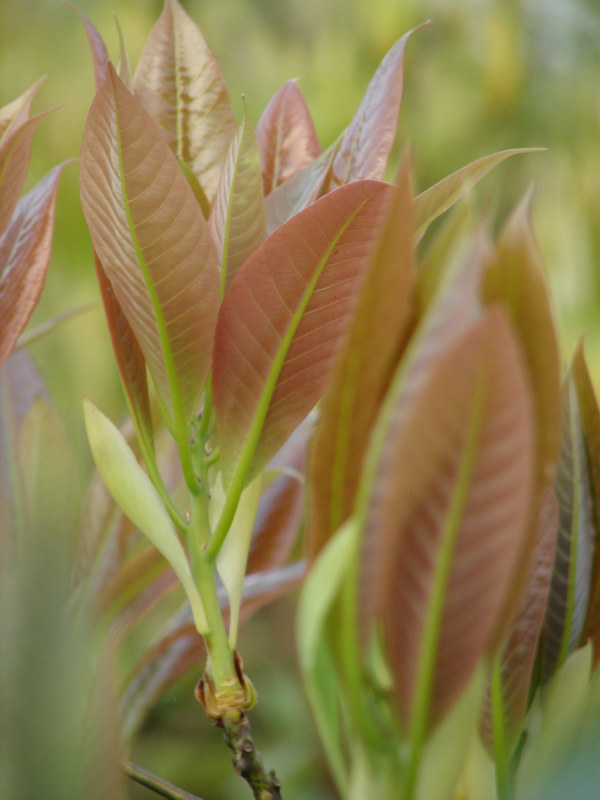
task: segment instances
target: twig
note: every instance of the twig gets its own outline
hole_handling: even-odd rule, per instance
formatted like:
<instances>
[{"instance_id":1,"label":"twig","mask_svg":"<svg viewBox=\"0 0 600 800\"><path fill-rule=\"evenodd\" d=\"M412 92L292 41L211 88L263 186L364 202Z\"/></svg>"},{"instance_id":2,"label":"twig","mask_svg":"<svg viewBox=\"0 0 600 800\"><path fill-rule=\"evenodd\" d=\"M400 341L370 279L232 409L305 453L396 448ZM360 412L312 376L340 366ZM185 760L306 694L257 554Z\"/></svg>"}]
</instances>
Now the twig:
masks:
<instances>
[{"instance_id":1,"label":"twig","mask_svg":"<svg viewBox=\"0 0 600 800\"><path fill-rule=\"evenodd\" d=\"M122 765L123 772L130 778L140 784L152 790L157 794L170 800L202 800L202 799L181 789L173 784L158 777L148 771L129 761L124 761Z\"/></svg>"},{"instance_id":2,"label":"twig","mask_svg":"<svg viewBox=\"0 0 600 800\"><path fill-rule=\"evenodd\" d=\"M226 717L217 723L224 728L226 745L234 752L233 763L236 772L248 782L256 800L282 800L279 782L273 770L267 773L260 755L256 749L253 741L248 720L246 714L242 714L238 723Z\"/></svg>"}]
</instances>

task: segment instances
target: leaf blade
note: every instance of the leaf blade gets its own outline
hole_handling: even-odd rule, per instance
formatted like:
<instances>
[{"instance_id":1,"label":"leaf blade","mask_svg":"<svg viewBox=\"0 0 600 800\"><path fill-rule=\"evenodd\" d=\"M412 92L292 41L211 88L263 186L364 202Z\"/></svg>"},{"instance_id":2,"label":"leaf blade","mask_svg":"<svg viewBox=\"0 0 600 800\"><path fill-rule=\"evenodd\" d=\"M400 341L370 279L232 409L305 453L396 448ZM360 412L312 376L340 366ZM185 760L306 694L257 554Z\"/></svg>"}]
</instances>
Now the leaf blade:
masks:
<instances>
[{"instance_id":1,"label":"leaf blade","mask_svg":"<svg viewBox=\"0 0 600 800\"><path fill-rule=\"evenodd\" d=\"M151 33L140 56L134 77L134 93L161 129L174 153L190 166L211 204L216 194L221 164L236 129L235 118L224 79L218 63L197 27L176 0L165 0L163 11Z\"/></svg>"},{"instance_id":2,"label":"leaf blade","mask_svg":"<svg viewBox=\"0 0 600 800\"><path fill-rule=\"evenodd\" d=\"M218 304L217 258L208 227L191 189L162 136L148 115L123 85L111 65L109 76L96 96L89 113L83 139L80 172L80 189L83 208L95 248L112 285L117 299L140 345L159 395L172 419L180 414L188 421L195 413L208 371Z\"/></svg>"}]
</instances>

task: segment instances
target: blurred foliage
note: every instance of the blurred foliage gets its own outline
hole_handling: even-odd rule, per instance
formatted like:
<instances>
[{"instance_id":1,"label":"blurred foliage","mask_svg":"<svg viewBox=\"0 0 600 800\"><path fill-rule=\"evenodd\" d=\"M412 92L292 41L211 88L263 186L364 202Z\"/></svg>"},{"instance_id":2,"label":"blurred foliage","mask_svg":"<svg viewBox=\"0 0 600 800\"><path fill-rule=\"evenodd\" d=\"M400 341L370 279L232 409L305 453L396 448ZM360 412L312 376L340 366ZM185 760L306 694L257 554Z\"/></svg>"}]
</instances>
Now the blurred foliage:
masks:
<instances>
[{"instance_id":1,"label":"blurred foliage","mask_svg":"<svg viewBox=\"0 0 600 800\"><path fill-rule=\"evenodd\" d=\"M565 359L570 355L579 331L585 331L588 357L596 376L600 377L600 144L600 6L593 0L339 0L189 0L182 5L198 23L221 64L239 114L243 92L255 123L271 95L289 78L299 76L322 143L326 147L350 119L380 59L399 36L430 17L432 23L410 39L405 67L405 89L397 154L407 140L414 145L417 168L416 183L421 190L480 155L511 147L542 146L548 151L508 161L476 193L482 208L503 214L533 182L536 188L534 221L548 273ZM71 320L30 348L55 400L68 436L78 446L80 484L84 486L92 469L81 420L81 394L87 394L115 420L123 417L125 408L97 290L90 243L79 204L76 164L65 169L58 198L54 249L46 288L31 327L78 304L95 302L98 309ZM78 16L56 0L22 0L0 3L0 106L12 99L45 74L49 76L35 103L34 110L63 106L42 123L35 139L28 188L55 164L78 155L85 117L93 94L92 68L85 32ZM280 601L246 626L240 646L261 698L254 725L267 763L274 763L290 798L333 797L296 673L290 600ZM132 755L144 765L209 800L241 793L220 742L190 698L194 676L179 683L157 707ZM78 5L97 25L116 60L119 42L112 15L116 11L135 65L144 40L161 11L161 0L80 0ZM147 790L132 788L131 798L151 797ZM206 774L206 764L214 764L215 774Z\"/></svg>"}]
</instances>

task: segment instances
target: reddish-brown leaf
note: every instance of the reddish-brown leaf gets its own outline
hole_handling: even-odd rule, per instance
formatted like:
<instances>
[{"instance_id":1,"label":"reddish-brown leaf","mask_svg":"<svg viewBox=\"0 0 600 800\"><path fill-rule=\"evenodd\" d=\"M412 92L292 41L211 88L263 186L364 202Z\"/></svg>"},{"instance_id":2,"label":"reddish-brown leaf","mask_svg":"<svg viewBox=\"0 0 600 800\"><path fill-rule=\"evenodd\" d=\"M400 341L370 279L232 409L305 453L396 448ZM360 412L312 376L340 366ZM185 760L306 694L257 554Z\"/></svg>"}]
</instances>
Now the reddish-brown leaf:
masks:
<instances>
[{"instance_id":1,"label":"reddish-brown leaf","mask_svg":"<svg viewBox=\"0 0 600 800\"><path fill-rule=\"evenodd\" d=\"M225 295L225 290L241 266L265 239L265 214L260 161L255 133L250 117L245 109L243 118L237 133L230 145L224 161L217 193L209 222L221 264L221 297Z\"/></svg>"},{"instance_id":2,"label":"reddish-brown leaf","mask_svg":"<svg viewBox=\"0 0 600 800\"><path fill-rule=\"evenodd\" d=\"M326 192L352 181L362 179L383 179L389 155L394 142L403 90L403 66L406 44L414 30L404 35L389 51L379 66L351 123L344 133L333 162L331 172L322 191Z\"/></svg>"},{"instance_id":3,"label":"reddish-brown leaf","mask_svg":"<svg viewBox=\"0 0 600 800\"><path fill-rule=\"evenodd\" d=\"M312 422L309 417L293 434L270 464L270 467L281 472L262 494L259 503L249 553L247 568L247 574L278 568L286 562L298 537L304 511L304 475L308 438L312 432Z\"/></svg>"},{"instance_id":4,"label":"reddish-brown leaf","mask_svg":"<svg viewBox=\"0 0 600 800\"><path fill-rule=\"evenodd\" d=\"M508 755L513 751L521 733L526 714L534 665L544 620L556 545L558 522L558 509L552 485L545 490L537 523L536 540L526 586L520 600L517 611L499 655L502 686L502 696L504 733ZM480 726L480 733L484 743L492 756L494 751L491 693L488 685Z\"/></svg>"},{"instance_id":5,"label":"reddish-brown leaf","mask_svg":"<svg viewBox=\"0 0 600 800\"><path fill-rule=\"evenodd\" d=\"M208 371L218 304L218 280L217 257L209 229L190 187L158 128L109 65L108 77L93 102L86 124L81 152L80 183L82 204L95 249L113 288L118 302L141 348L158 393L168 413L174 418L180 405L183 417L189 419L195 414Z\"/></svg>"},{"instance_id":6,"label":"reddish-brown leaf","mask_svg":"<svg viewBox=\"0 0 600 800\"><path fill-rule=\"evenodd\" d=\"M507 599L509 603L505 617L509 618L524 587L535 542L541 492L552 479L557 456L560 428L560 396L561 362L557 337L542 265L531 228L529 197L526 197L515 210L502 230L485 270L482 291L484 301L488 304L501 303L506 310L520 342L531 387L535 410L536 434L536 499L531 509L530 534L523 539L522 553L513 577L513 588Z\"/></svg>"},{"instance_id":7,"label":"reddish-brown leaf","mask_svg":"<svg viewBox=\"0 0 600 800\"><path fill-rule=\"evenodd\" d=\"M20 200L10 223L0 239L0 365L6 360L34 310L42 291L51 250L56 195L63 164L55 168L32 190Z\"/></svg>"},{"instance_id":8,"label":"reddish-brown leaf","mask_svg":"<svg viewBox=\"0 0 600 800\"><path fill-rule=\"evenodd\" d=\"M388 207L392 188L379 182L365 181L355 183L325 197L295 217L263 243L242 268L230 286L219 313L213 359L213 387L216 418L225 483L230 481L234 473L248 477L265 465L320 398L329 380L334 356L351 320L362 276L372 250L382 217Z\"/></svg>"},{"instance_id":9,"label":"reddish-brown leaf","mask_svg":"<svg viewBox=\"0 0 600 800\"><path fill-rule=\"evenodd\" d=\"M363 615L375 612L383 621L389 659L393 674L400 718L408 727L416 716L432 725L442 717L459 695L490 642L516 560L528 516L532 483L533 433L531 401L521 354L506 317L500 310L491 310L439 359L432 375L407 401L401 402L389 426L368 509L362 562Z\"/></svg>"},{"instance_id":10,"label":"reddish-brown leaf","mask_svg":"<svg viewBox=\"0 0 600 800\"><path fill-rule=\"evenodd\" d=\"M262 167L262 176L265 196L313 161L321 152L321 148L311 115L296 80L291 80L282 86L269 102L257 126L256 132Z\"/></svg>"},{"instance_id":11,"label":"reddish-brown leaf","mask_svg":"<svg viewBox=\"0 0 600 800\"><path fill-rule=\"evenodd\" d=\"M24 185L29 164L32 140L40 120L50 112L44 112L28 119L13 130L9 131L0 144L0 235L6 231L15 210Z\"/></svg>"},{"instance_id":12,"label":"reddish-brown leaf","mask_svg":"<svg viewBox=\"0 0 600 800\"><path fill-rule=\"evenodd\" d=\"M151 33L142 52L134 75L134 92L162 131L174 153L191 168L211 204L216 194L222 162L230 142L235 134L236 123L227 88L219 65L197 26L183 10L176 0L165 0L163 12Z\"/></svg>"},{"instance_id":13,"label":"reddish-brown leaf","mask_svg":"<svg viewBox=\"0 0 600 800\"><path fill-rule=\"evenodd\" d=\"M414 284L416 276L413 251L415 244L409 160L406 159L389 213L361 287L357 307L345 343L335 366L331 386L324 399L310 457L309 553L314 559L330 536L350 515L361 473L363 456L378 409L407 337L412 320Z\"/></svg>"},{"instance_id":14,"label":"reddish-brown leaf","mask_svg":"<svg viewBox=\"0 0 600 800\"><path fill-rule=\"evenodd\" d=\"M106 78L107 72L107 64L109 60L108 52L105 44L99 32L89 18L78 8L65 0L61 1L77 13L81 19L85 27L93 62L94 70L94 74L96 90L98 90Z\"/></svg>"},{"instance_id":15,"label":"reddish-brown leaf","mask_svg":"<svg viewBox=\"0 0 600 800\"><path fill-rule=\"evenodd\" d=\"M42 78L26 91L18 98L0 109L0 144L6 136L24 123L28 118L32 101L35 95L46 78Z\"/></svg>"},{"instance_id":16,"label":"reddish-brown leaf","mask_svg":"<svg viewBox=\"0 0 600 800\"><path fill-rule=\"evenodd\" d=\"M137 428L149 444L153 444L152 425L146 370L146 363L141 349L125 315L120 307L111 284L96 253L94 253L95 267L114 352L131 413Z\"/></svg>"}]
</instances>

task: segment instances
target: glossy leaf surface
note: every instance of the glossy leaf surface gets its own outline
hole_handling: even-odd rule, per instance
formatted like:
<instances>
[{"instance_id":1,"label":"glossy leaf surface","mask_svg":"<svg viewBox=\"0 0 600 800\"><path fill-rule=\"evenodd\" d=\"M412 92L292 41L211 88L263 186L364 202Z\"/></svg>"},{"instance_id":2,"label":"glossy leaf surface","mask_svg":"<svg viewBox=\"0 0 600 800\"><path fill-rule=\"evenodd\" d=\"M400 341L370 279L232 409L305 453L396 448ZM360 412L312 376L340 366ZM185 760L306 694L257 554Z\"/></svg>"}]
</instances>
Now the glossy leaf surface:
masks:
<instances>
[{"instance_id":1,"label":"glossy leaf surface","mask_svg":"<svg viewBox=\"0 0 600 800\"><path fill-rule=\"evenodd\" d=\"M226 488L234 473L249 477L263 467L320 398L329 380L332 361L350 321L362 275L374 245L373 239L390 199L391 187L375 182L358 182L329 195L298 215L267 240L244 265L231 285L220 310L215 340L213 367L213 389L217 426Z\"/></svg>"},{"instance_id":2,"label":"glossy leaf surface","mask_svg":"<svg viewBox=\"0 0 600 800\"><path fill-rule=\"evenodd\" d=\"M310 484L309 551L313 558L330 536L345 520L351 512L361 472L362 459L375 417L403 346L412 320L414 283L416 277L413 252L414 235L409 167L405 165L376 249L368 266L348 335L335 365L332 384L323 401L315 437L311 445L309 480Z\"/></svg>"},{"instance_id":3,"label":"glossy leaf surface","mask_svg":"<svg viewBox=\"0 0 600 800\"><path fill-rule=\"evenodd\" d=\"M229 147L224 161L217 193L209 221L221 265L221 297L241 266L265 239L265 217L261 170L257 141L251 119L245 109L243 118L238 130Z\"/></svg>"},{"instance_id":4,"label":"glossy leaf surface","mask_svg":"<svg viewBox=\"0 0 600 800\"><path fill-rule=\"evenodd\" d=\"M80 185L82 204L95 249L144 355L157 390L171 418L183 416L188 421L196 411L208 369L218 302L217 258L208 227L191 189L160 132L145 111L121 83L113 68L109 66L109 75L93 102L86 124L81 154Z\"/></svg>"},{"instance_id":5,"label":"glossy leaf surface","mask_svg":"<svg viewBox=\"0 0 600 800\"><path fill-rule=\"evenodd\" d=\"M407 402L401 403L397 417L392 420L367 515L362 562L362 594L365 605L382 618L390 663L394 675L399 714L417 748L429 726L441 718L460 693L487 647L515 562L528 513L531 491L533 450L531 404L522 359L503 313L495 310L485 315L440 359L431 378Z\"/></svg>"},{"instance_id":6,"label":"glossy leaf surface","mask_svg":"<svg viewBox=\"0 0 600 800\"><path fill-rule=\"evenodd\" d=\"M141 54L134 76L134 92L164 134L173 152L191 168L211 203L216 195L221 165L230 142L235 134L236 124L227 89L220 67L197 27L176 0L165 0L163 12L151 33Z\"/></svg>"},{"instance_id":7,"label":"glossy leaf surface","mask_svg":"<svg viewBox=\"0 0 600 800\"><path fill-rule=\"evenodd\" d=\"M4 362L14 347L36 306L43 288L51 251L56 196L60 174L64 164L53 170L25 196L20 200L8 227L0 239L0 365Z\"/></svg>"},{"instance_id":8,"label":"glossy leaf surface","mask_svg":"<svg viewBox=\"0 0 600 800\"><path fill-rule=\"evenodd\" d=\"M256 132L262 167L264 194L268 195L272 190L289 179L319 156L321 148L311 115L296 80L291 80L282 86L269 102L257 126Z\"/></svg>"}]
</instances>

